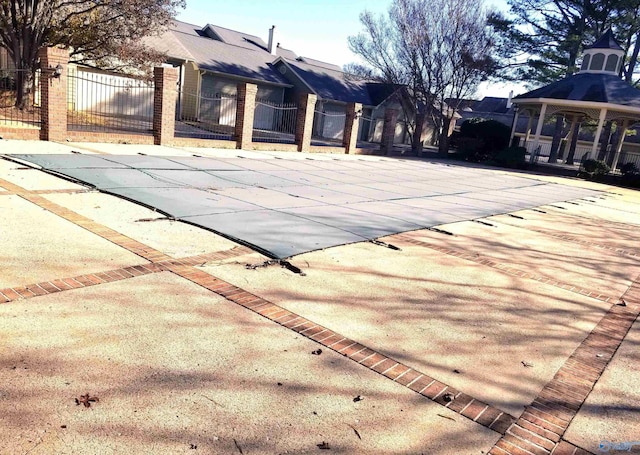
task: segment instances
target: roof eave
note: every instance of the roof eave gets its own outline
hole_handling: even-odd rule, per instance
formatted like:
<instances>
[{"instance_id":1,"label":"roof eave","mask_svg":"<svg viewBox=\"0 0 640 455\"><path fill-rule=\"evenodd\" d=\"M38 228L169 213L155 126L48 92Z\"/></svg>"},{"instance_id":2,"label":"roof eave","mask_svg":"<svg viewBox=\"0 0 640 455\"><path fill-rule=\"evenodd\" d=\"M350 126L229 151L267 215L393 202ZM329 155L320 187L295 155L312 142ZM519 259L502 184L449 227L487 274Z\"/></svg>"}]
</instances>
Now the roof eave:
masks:
<instances>
[{"instance_id":1,"label":"roof eave","mask_svg":"<svg viewBox=\"0 0 640 455\"><path fill-rule=\"evenodd\" d=\"M210 73L212 74L229 78L230 77L241 81L260 84L265 85L265 84L273 86L288 88L294 87L292 84L280 83L271 81L267 81L262 79L258 79L221 72L199 67L198 66L198 70Z\"/></svg>"},{"instance_id":2,"label":"roof eave","mask_svg":"<svg viewBox=\"0 0 640 455\"><path fill-rule=\"evenodd\" d=\"M512 103L517 105L522 104L550 104L570 107L572 106L584 108L589 108L606 109L610 111L614 111L628 113L634 113L640 116L640 107L625 106L617 104L588 101L566 100L547 98L513 98Z\"/></svg>"}]
</instances>

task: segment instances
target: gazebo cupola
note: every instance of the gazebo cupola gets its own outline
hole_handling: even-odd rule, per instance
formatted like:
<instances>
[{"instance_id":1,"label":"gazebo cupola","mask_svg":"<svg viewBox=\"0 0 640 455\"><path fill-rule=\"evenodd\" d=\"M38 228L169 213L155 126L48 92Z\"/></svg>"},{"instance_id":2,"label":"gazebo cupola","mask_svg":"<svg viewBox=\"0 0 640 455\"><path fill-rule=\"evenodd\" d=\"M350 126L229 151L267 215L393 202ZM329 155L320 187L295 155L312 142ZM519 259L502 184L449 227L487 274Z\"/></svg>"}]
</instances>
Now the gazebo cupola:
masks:
<instances>
[{"instance_id":1,"label":"gazebo cupola","mask_svg":"<svg viewBox=\"0 0 640 455\"><path fill-rule=\"evenodd\" d=\"M582 64L579 73L606 73L618 75L624 59L624 51L621 46L617 43L610 29L601 37L592 46L585 48Z\"/></svg>"}]
</instances>

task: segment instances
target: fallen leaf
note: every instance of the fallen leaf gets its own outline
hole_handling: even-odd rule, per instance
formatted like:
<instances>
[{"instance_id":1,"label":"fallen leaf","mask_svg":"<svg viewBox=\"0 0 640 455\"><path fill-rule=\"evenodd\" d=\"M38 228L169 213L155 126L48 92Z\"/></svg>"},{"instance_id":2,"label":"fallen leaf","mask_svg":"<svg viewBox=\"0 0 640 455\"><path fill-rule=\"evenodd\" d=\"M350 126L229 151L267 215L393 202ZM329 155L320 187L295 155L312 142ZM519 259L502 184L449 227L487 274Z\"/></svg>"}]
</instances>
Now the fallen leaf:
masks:
<instances>
[{"instance_id":1,"label":"fallen leaf","mask_svg":"<svg viewBox=\"0 0 640 455\"><path fill-rule=\"evenodd\" d=\"M533 364L529 363L525 361L521 361L522 365L525 367L533 367Z\"/></svg>"},{"instance_id":2,"label":"fallen leaf","mask_svg":"<svg viewBox=\"0 0 640 455\"><path fill-rule=\"evenodd\" d=\"M318 448L324 450L330 450L330 447L328 443L324 441L322 443L318 444L317 445Z\"/></svg>"},{"instance_id":3,"label":"fallen leaf","mask_svg":"<svg viewBox=\"0 0 640 455\"><path fill-rule=\"evenodd\" d=\"M234 443L240 454L243 454L243 451L240 445L239 444L236 440L237 439L233 439Z\"/></svg>"},{"instance_id":4,"label":"fallen leaf","mask_svg":"<svg viewBox=\"0 0 640 455\"><path fill-rule=\"evenodd\" d=\"M77 406L78 405L83 404L85 408L86 407L90 407L92 402L93 403L98 402L100 398L93 396L89 396L91 395L87 393L87 394L79 396L81 397L79 398L75 398L75 402Z\"/></svg>"},{"instance_id":5,"label":"fallen leaf","mask_svg":"<svg viewBox=\"0 0 640 455\"><path fill-rule=\"evenodd\" d=\"M317 349L317 350L310 352L314 355L320 355L322 354L322 350L321 349Z\"/></svg>"},{"instance_id":6,"label":"fallen leaf","mask_svg":"<svg viewBox=\"0 0 640 455\"><path fill-rule=\"evenodd\" d=\"M359 395L353 398L353 402L358 402L363 400L365 398Z\"/></svg>"},{"instance_id":7,"label":"fallen leaf","mask_svg":"<svg viewBox=\"0 0 640 455\"><path fill-rule=\"evenodd\" d=\"M450 393L447 393L443 395L443 398L445 402L450 402L454 400L454 396Z\"/></svg>"}]
</instances>

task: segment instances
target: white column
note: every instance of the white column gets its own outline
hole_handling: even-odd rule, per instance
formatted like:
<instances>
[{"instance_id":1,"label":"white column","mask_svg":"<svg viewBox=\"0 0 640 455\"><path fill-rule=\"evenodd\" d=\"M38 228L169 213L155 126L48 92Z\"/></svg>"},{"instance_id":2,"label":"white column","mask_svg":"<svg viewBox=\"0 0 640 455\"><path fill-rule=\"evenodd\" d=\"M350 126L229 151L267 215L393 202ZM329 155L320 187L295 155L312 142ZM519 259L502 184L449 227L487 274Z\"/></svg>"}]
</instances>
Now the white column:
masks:
<instances>
[{"instance_id":1,"label":"white column","mask_svg":"<svg viewBox=\"0 0 640 455\"><path fill-rule=\"evenodd\" d=\"M626 134L625 135L626 131L629 121L628 119L624 119L622 123L621 129L618 140L613 161L611 168L613 172L616 169L621 152L624 142Z\"/></svg>"},{"instance_id":2,"label":"white column","mask_svg":"<svg viewBox=\"0 0 640 455\"><path fill-rule=\"evenodd\" d=\"M535 152L539 144L540 137L542 130L546 113L547 103L543 103L541 109L538 119L536 130L533 147L530 152L531 156L531 162L534 162Z\"/></svg>"},{"instance_id":3,"label":"white column","mask_svg":"<svg viewBox=\"0 0 640 455\"><path fill-rule=\"evenodd\" d=\"M593 159L596 157L597 149L600 140L601 134L603 128L607 113L607 109L601 109L600 114L599 121L595 137L593 144L592 149L589 155L589 159Z\"/></svg>"},{"instance_id":4,"label":"white column","mask_svg":"<svg viewBox=\"0 0 640 455\"><path fill-rule=\"evenodd\" d=\"M519 109L516 108L514 115L514 117L512 127L509 141L508 145L511 146L512 144L516 129L519 113Z\"/></svg>"},{"instance_id":5,"label":"white column","mask_svg":"<svg viewBox=\"0 0 640 455\"><path fill-rule=\"evenodd\" d=\"M533 114L530 110L529 113L529 117L524 140L524 144L526 147L526 145L530 139L531 130L533 118Z\"/></svg>"}]
</instances>

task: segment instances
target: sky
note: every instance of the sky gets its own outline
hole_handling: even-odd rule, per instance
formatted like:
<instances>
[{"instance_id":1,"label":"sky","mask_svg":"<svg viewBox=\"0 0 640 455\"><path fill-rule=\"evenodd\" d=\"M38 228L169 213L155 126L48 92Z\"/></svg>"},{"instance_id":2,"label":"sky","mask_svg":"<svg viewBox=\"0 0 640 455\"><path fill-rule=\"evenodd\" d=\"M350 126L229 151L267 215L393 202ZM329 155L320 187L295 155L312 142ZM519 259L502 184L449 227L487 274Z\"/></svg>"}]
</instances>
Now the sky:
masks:
<instances>
[{"instance_id":1,"label":"sky","mask_svg":"<svg viewBox=\"0 0 640 455\"><path fill-rule=\"evenodd\" d=\"M187 7L178 14L178 20L202 26L209 23L261 37L266 43L270 27L276 25L276 42L300 55L340 65L358 61L358 57L349 50L347 40L348 36L357 34L362 28L359 21L359 14L365 10L377 13L386 13L391 0L187 0ZM484 84L476 97L491 96L507 97L510 90L514 89L515 94L522 93L527 90L515 85L493 84ZM507 11L506 0L486 0L487 4L502 10Z\"/></svg>"}]
</instances>

